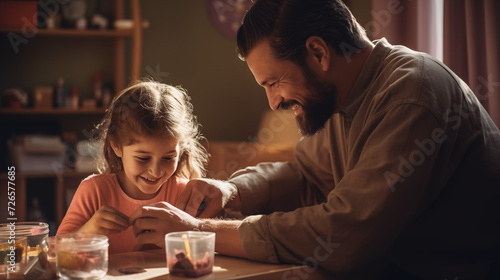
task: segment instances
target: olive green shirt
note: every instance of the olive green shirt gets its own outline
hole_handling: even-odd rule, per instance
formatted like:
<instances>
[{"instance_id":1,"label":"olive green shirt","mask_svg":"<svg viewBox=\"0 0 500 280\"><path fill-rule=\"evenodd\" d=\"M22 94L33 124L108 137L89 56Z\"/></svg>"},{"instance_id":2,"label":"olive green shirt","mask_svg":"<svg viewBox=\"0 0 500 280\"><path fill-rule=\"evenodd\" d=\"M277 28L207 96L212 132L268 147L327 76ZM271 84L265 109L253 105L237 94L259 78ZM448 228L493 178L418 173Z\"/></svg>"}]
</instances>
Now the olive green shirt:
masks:
<instances>
[{"instance_id":1,"label":"olive green shirt","mask_svg":"<svg viewBox=\"0 0 500 280\"><path fill-rule=\"evenodd\" d=\"M359 279L367 279L385 271L396 270L405 275L429 279L480 279L487 274L491 263L498 261L500 253L500 135L499 131L468 86L440 62L426 54L415 52L402 46L393 46L381 38L376 44L339 113L334 114L326 123L324 129L313 136L303 138L297 145L294 162L263 163L236 172L229 181L237 186L242 204L242 213L248 215L239 228L244 250L249 258L257 261L308 264L313 269L319 267L334 275L341 275Z\"/></svg>"}]
</instances>

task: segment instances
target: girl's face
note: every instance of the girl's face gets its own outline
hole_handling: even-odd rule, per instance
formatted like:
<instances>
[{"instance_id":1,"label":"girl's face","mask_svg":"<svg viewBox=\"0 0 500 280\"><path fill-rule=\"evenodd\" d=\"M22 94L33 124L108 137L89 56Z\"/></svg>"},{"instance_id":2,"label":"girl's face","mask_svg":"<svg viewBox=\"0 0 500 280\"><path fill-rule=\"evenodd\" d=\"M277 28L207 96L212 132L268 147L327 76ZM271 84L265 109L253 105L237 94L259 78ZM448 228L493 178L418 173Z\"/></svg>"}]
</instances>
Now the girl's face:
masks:
<instances>
[{"instance_id":1,"label":"girl's face","mask_svg":"<svg viewBox=\"0 0 500 280\"><path fill-rule=\"evenodd\" d=\"M161 187L172 175L177 169L179 153L179 144L177 140L167 136L160 137L140 137L131 145L119 147L112 147L116 155L121 158L124 170L117 175L118 180L122 188L126 194L135 199L145 200L154 198L159 191Z\"/></svg>"}]
</instances>

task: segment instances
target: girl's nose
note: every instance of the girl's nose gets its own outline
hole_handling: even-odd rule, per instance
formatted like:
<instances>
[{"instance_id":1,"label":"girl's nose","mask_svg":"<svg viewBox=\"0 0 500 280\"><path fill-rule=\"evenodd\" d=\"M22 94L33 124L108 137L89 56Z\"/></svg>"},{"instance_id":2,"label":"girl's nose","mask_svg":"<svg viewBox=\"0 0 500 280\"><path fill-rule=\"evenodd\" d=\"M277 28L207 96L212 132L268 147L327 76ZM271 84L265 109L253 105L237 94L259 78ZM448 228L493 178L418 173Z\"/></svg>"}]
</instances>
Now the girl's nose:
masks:
<instances>
[{"instance_id":1,"label":"girl's nose","mask_svg":"<svg viewBox=\"0 0 500 280\"><path fill-rule=\"evenodd\" d=\"M162 175L163 171L161 164L157 163L158 164L152 164L149 169L149 173L155 177L156 178L160 177Z\"/></svg>"}]
</instances>

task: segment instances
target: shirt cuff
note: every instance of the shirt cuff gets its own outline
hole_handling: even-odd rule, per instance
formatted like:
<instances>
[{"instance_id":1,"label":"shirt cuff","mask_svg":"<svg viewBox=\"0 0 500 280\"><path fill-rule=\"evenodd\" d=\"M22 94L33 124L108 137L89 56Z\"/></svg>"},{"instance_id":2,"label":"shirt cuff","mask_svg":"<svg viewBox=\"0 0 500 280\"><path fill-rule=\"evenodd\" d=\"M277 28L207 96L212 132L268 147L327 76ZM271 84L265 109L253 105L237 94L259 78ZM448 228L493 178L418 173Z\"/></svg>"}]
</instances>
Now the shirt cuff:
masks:
<instances>
[{"instance_id":1,"label":"shirt cuff","mask_svg":"<svg viewBox=\"0 0 500 280\"><path fill-rule=\"evenodd\" d=\"M250 168L246 168L235 173L230 178L229 182L234 184L237 188L241 203L241 213L245 215L250 215L263 212L270 198L269 195L269 184L266 179Z\"/></svg>"},{"instance_id":2,"label":"shirt cuff","mask_svg":"<svg viewBox=\"0 0 500 280\"><path fill-rule=\"evenodd\" d=\"M254 216L250 216L244 219L238 229L239 235L242 241L243 249L249 259L251 260L270 263L279 263L279 260L276 254L274 246L270 240L267 215L255 215Z\"/></svg>"}]
</instances>

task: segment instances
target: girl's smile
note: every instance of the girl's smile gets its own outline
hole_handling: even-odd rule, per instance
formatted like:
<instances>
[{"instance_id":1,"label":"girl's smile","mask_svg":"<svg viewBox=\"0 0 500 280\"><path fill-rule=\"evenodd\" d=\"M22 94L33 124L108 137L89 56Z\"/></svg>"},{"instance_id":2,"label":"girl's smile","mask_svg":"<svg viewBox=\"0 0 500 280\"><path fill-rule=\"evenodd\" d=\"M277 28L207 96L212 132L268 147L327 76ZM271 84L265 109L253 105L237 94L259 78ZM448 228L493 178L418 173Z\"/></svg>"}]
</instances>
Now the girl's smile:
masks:
<instances>
[{"instance_id":1,"label":"girl's smile","mask_svg":"<svg viewBox=\"0 0 500 280\"><path fill-rule=\"evenodd\" d=\"M141 176L141 178L143 178L146 182L151 183L152 183L152 184L157 182L159 179L151 179L144 177Z\"/></svg>"}]
</instances>

